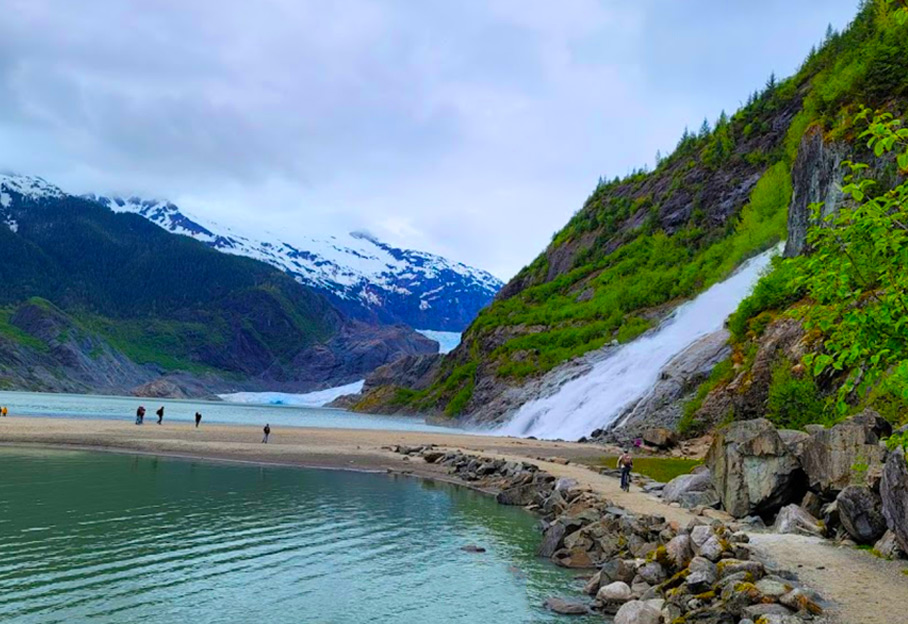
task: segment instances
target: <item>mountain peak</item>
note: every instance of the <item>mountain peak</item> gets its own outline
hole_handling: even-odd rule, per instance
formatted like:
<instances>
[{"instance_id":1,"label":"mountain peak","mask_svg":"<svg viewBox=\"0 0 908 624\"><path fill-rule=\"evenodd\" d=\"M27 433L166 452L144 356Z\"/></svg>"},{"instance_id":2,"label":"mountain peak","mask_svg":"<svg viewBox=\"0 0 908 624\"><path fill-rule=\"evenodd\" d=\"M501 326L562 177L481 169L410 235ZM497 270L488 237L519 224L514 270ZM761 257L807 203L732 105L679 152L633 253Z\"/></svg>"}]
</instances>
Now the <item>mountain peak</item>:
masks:
<instances>
[{"instance_id":1,"label":"mountain peak","mask_svg":"<svg viewBox=\"0 0 908 624\"><path fill-rule=\"evenodd\" d=\"M96 196L85 196L116 212L131 212L142 216L170 232L192 237L224 253L247 256L275 266L328 297L337 307L355 318L386 323L402 323L422 329L449 331L462 331L482 308L490 302L503 284L489 273L430 253L392 247L367 231L354 231L348 234L324 237L290 236L269 233L259 236L243 233L188 214L168 200Z\"/></svg>"}]
</instances>

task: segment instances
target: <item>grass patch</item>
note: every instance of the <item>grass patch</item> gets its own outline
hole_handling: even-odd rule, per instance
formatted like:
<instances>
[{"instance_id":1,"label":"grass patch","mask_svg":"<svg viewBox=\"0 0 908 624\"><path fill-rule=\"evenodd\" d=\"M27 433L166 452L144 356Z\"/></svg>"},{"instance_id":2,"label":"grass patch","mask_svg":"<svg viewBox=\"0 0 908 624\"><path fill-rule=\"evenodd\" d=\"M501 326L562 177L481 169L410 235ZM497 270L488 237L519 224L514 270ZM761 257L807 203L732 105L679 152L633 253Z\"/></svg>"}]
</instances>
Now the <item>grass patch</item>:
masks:
<instances>
[{"instance_id":1,"label":"grass patch","mask_svg":"<svg viewBox=\"0 0 908 624\"><path fill-rule=\"evenodd\" d=\"M633 472L646 476L662 483L666 483L679 476L690 473L694 468L702 464L701 460L677 458L635 456ZM601 466L615 469L618 456L599 456L593 458L577 460L592 466Z\"/></svg>"},{"instance_id":2,"label":"grass patch","mask_svg":"<svg viewBox=\"0 0 908 624\"><path fill-rule=\"evenodd\" d=\"M41 353L45 353L49 351L49 346L41 340L25 332L9 321L15 311L10 308L0 308L0 336L3 336L26 347Z\"/></svg>"}]
</instances>

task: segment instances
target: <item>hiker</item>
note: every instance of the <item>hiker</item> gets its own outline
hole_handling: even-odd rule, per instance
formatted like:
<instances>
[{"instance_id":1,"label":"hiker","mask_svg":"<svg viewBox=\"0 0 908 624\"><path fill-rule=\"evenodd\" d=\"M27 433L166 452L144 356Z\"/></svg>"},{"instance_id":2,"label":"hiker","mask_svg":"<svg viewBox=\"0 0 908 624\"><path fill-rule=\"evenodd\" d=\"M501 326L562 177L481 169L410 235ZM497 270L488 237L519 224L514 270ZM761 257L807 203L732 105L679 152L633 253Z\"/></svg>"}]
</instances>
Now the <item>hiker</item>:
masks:
<instances>
[{"instance_id":1,"label":"hiker","mask_svg":"<svg viewBox=\"0 0 908 624\"><path fill-rule=\"evenodd\" d=\"M621 489L629 493L630 481L630 474L633 467L633 459L628 448L624 452L618 459L617 466L621 471Z\"/></svg>"},{"instance_id":2,"label":"hiker","mask_svg":"<svg viewBox=\"0 0 908 624\"><path fill-rule=\"evenodd\" d=\"M266 424L263 429L264 435L262 442L263 443L267 443L270 435L271 431L270 425L266 423Z\"/></svg>"},{"instance_id":3,"label":"hiker","mask_svg":"<svg viewBox=\"0 0 908 624\"><path fill-rule=\"evenodd\" d=\"M161 425L164 415L164 406L161 406L156 412L158 419L157 424Z\"/></svg>"},{"instance_id":4,"label":"hiker","mask_svg":"<svg viewBox=\"0 0 908 624\"><path fill-rule=\"evenodd\" d=\"M201 421L202 417L201 413L197 411L195 414L195 427L198 428Z\"/></svg>"},{"instance_id":5,"label":"hiker","mask_svg":"<svg viewBox=\"0 0 908 624\"><path fill-rule=\"evenodd\" d=\"M142 425L144 420L145 410L144 406L139 406L136 413L136 420L135 425Z\"/></svg>"}]
</instances>

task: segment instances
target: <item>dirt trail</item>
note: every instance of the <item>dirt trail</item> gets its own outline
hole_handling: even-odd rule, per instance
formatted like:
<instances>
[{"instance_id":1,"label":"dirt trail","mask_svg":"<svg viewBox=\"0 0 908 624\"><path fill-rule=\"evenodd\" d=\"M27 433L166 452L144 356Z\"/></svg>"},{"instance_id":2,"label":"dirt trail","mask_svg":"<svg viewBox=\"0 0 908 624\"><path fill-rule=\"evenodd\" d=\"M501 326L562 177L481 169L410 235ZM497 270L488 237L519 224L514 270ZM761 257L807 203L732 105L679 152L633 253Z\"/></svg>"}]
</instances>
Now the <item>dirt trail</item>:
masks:
<instances>
[{"instance_id":1,"label":"dirt trail","mask_svg":"<svg viewBox=\"0 0 908 624\"><path fill-rule=\"evenodd\" d=\"M827 608L833 622L840 624L908 624L908 576L902 573L908 566L908 561L887 561L857 549L837 546L827 541L812 537L763 533L751 535L751 542L758 557L798 574L801 581L818 591L832 603Z\"/></svg>"},{"instance_id":2,"label":"dirt trail","mask_svg":"<svg viewBox=\"0 0 908 624\"><path fill-rule=\"evenodd\" d=\"M258 427L204 425L199 430L184 422L138 427L128 422L9 417L0 420L0 444L74 447L200 458L353 469L390 471L443 480L452 480L442 468L388 451L387 446L398 444L414 446L429 444L470 453L532 462L557 477L568 477L633 512L660 515L684 525L694 516L687 510L671 507L635 487L628 494L620 490L617 479L598 474L581 464L549 461L540 458L578 459L604 453L613 454L613 449L569 443L465 435L456 432L433 434L410 432L288 428L273 432L270 444L263 445ZM798 574L804 583L820 592L831 604L829 610L835 624L908 624L908 577L901 572L908 567L908 562L886 562L860 550L837 547L821 540L798 536L752 533L751 537L757 557Z\"/></svg>"}]
</instances>

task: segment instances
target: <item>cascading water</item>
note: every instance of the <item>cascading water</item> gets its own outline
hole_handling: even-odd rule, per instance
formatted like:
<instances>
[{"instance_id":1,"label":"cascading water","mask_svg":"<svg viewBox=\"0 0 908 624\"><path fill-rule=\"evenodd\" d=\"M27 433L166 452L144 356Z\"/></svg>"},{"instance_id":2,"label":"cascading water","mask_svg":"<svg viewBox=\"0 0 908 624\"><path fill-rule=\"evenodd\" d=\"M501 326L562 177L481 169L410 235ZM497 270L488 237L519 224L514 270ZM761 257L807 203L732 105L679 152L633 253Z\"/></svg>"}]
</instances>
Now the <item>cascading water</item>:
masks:
<instances>
[{"instance_id":1,"label":"cascading water","mask_svg":"<svg viewBox=\"0 0 908 624\"><path fill-rule=\"evenodd\" d=\"M780 248L775 248L747 261L728 279L711 287L693 300L679 307L655 332L649 333L621 347L583 376L566 383L554 395L524 404L510 421L501 427L496 433L510 436L573 440L589 435L593 430L611 425L626 409L640 399L658 380L660 372L671 359L702 337L721 329L726 319L752 290L762 272Z\"/></svg>"}]
</instances>

